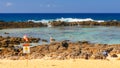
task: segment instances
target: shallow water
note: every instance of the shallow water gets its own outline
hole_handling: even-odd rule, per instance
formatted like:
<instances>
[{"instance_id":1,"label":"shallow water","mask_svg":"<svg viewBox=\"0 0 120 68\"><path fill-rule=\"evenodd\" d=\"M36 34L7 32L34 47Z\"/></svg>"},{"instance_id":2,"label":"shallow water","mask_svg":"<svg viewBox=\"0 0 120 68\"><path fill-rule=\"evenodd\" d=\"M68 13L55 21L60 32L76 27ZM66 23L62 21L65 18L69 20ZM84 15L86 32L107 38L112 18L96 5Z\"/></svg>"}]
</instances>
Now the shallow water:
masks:
<instances>
[{"instance_id":1,"label":"shallow water","mask_svg":"<svg viewBox=\"0 0 120 68\"><path fill-rule=\"evenodd\" d=\"M74 41L78 41L85 40L89 41L93 43L97 43L110 44L120 44L120 28L118 27L113 27L97 26L90 26L92 27L86 26L69 26L65 27L50 27L34 28L26 28L10 29L6 29L0 30L0 35L5 36L19 37L23 37L24 34L28 35L28 37L34 37L43 39L47 39L49 41L50 36L51 36L57 40L57 41L66 40L70 40L74 42ZM6 32L11 33L7 35L3 33Z\"/></svg>"}]
</instances>

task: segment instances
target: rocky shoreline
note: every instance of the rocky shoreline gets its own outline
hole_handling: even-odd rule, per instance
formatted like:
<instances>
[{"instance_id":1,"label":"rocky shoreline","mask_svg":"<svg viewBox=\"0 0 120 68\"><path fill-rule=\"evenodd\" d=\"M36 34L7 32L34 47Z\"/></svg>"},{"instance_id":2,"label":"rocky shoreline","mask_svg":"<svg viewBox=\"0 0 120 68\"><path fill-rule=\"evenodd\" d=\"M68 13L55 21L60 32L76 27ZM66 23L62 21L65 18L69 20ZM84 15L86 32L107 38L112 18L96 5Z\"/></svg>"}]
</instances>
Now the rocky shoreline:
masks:
<instances>
[{"instance_id":1,"label":"rocky shoreline","mask_svg":"<svg viewBox=\"0 0 120 68\"><path fill-rule=\"evenodd\" d=\"M87 41L80 41L76 42L72 43L74 42L64 41L60 41L62 42L53 42L49 44L45 44L32 47L30 49L31 52L28 57L30 59L55 59L59 60L72 59L82 59L80 58L89 59L106 59L106 58L103 53L103 51L105 51L112 57L118 57L117 54L120 54L120 44L115 44L111 45L105 44L96 44L90 43ZM23 53L22 48L18 48L12 47L9 45L6 47L3 48L5 49L0 49L0 59L4 59L17 60L22 60L26 59L26 56L28 55L24 54Z\"/></svg>"},{"instance_id":2,"label":"rocky shoreline","mask_svg":"<svg viewBox=\"0 0 120 68\"><path fill-rule=\"evenodd\" d=\"M0 29L15 28L26 28L39 27L46 27L47 25L42 23L38 23L30 22L6 22L2 21L1 23L0 21Z\"/></svg>"},{"instance_id":3,"label":"rocky shoreline","mask_svg":"<svg viewBox=\"0 0 120 68\"><path fill-rule=\"evenodd\" d=\"M31 52L29 55L29 59L57 59L61 60L68 59L76 59L80 58L89 59L107 59L105 58L108 57L103 54L105 50L105 53L107 53L112 57L117 57L117 54L120 54L120 44L111 44L113 45L105 44L100 44L90 43L87 41L69 42L71 41L63 41L59 42L54 42L49 44L37 45L33 47L30 48ZM14 45L19 45L21 43L25 43L25 40L23 38L17 37L4 37L0 36L0 59L4 59L19 60L24 60L26 55L27 54L23 54L22 48L18 46L16 46ZM49 22L50 25L54 27L55 26L74 26L78 25L99 26L120 26L120 22L118 21L99 22L88 21L82 22L69 22L53 21L54 22ZM14 28L24 28L41 27L46 27L49 25L45 23L35 23L30 21L28 22L5 22L1 21L0 23L0 27L1 29ZM30 37L28 43L38 43L41 39L43 42L47 42L47 40L42 39L38 38L34 38ZM6 32L5 34L7 34Z\"/></svg>"},{"instance_id":4,"label":"rocky shoreline","mask_svg":"<svg viewBox=\"0 0 120 68\"><path fill-rule=\"evenodd\" d=\"M38 22L36 23L31 21L25 22L8 22L0 21L0 29L14 28L26 28L39 27L48 27L50 25L54 27L55 26L72 26L81 25L94 26L120 26L120 22L118 21L110 21L100 22L90 21L76 22L66 22L58 21L54 21L47 23Z\"/></svg>"}]
</instances>

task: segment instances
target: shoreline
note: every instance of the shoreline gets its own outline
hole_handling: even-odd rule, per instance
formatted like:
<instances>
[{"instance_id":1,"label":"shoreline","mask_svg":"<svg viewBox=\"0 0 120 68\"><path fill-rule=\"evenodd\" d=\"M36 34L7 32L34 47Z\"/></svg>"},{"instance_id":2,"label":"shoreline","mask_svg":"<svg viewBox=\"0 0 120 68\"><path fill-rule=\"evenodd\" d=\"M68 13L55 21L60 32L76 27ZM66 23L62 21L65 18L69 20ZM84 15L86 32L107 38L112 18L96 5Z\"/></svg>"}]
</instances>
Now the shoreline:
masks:
<instances>
[{"instance_id":1,"label":"shoreline","mask_svg":"<svg viewBox=\"0 0 120 68\"><path fill-rule=\"evenodd\" d=\"M49 44L47 44L37 45L30 48L30 53L28 57L30 58L28 59L52 59L50 60L55 59L59 60L74 59L105 59L109 56L108 55L111 57L117 58L120 57L116 54L120 54L120 44L114 44L110 45L106 44L100 44L94 43L94 44L87 41L80 41L76 42L72 43L74 42L64 41L60 41L62 42L53 42ZM18 60L22 60L26 59L26 54L23 54L23 49L21 47L17 46L13 46L7 45L9 46L5 46L3 50L2 48L0 51L0 59L5 59ZM105 57L103 53L104 51L108 53L107 57L106 55Z\"/></svg>"},{"instance_id":2,"label":"shoreline","mask_svg":"<svg viewBox=\"0 0 120 68\"><path fill-rule=\"evenodd\" d=\"M63 41L57 42L53 42L49 44L44 44L35 46L30 48L31 52L29 56L28 57L28 61L25 53L24 55L23 52L22 48L15 49L15 48L8 45L5 49L0 50L0 68L33 68L52 68L75 68L73 67L80 68L98 68L96 67L103 68L119 68L120 66L120 44L114 44L110 45L108 44L104 44L90 43L89 41L85 41L71 42L67 40ZM103 56L103 51L109 52L107 57ZM38 38L32 38L29 40L34 41ZM20 38L16 37L19 42L20 42ZM86 56L86 55L88 55L87 59ZM11 38L13 37L8 37Z\"/></svg>"}]
</instances>

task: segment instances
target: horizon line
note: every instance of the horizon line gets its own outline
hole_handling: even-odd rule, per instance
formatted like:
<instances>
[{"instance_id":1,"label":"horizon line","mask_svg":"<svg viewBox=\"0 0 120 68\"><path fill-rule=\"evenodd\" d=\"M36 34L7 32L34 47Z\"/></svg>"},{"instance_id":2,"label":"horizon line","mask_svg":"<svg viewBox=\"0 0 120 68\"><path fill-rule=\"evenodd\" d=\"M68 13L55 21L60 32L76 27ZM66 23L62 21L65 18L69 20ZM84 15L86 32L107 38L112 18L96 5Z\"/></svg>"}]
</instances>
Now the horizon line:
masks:
<instances>
[{"instance_id":1,"label":"horizon line","mask_svg":"<svg viewBox=\"0 0 120 68\"><path fill-rule=\"evenodd\" d=\"M52 14L52 13L33 13L33 14ZM99 14L104 14L102 11L101 13L98 12L90 12L89 14L91 13L99 13ZM0 14L16 14L17 12L16 13L0 13ZM60 14L63 13L62 11L61 13L56 13L56 12L54 13L53 14ZM81 15L82 13L84 14L84 13L87 14L87 12L80 12ZM75 14L75 13L67 13L65 12L66 14ZM21 12L21 13L18 13L18 14L24 14L24 13ZM32 14L28 12L28 14ZM114 14L118 14L118 13L114 13ZM26 11L25 14L27 14ZM105 14L107 14L106 11ZM108 12L109 15L109 12ZM120 13L120 12L119 12ZM77 14L78 14L78 13Z\"/></svg>"}]
</instances>

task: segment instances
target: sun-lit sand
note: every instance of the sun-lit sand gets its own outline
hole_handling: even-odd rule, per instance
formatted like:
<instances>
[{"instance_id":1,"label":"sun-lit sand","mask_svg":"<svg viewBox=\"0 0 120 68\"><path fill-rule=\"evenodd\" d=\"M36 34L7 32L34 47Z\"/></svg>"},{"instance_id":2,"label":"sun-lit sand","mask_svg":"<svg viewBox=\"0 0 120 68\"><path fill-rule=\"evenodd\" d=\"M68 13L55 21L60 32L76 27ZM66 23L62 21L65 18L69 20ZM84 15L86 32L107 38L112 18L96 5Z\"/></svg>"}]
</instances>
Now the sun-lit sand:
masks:
<instances>
[{"instance_id":1,"label":"sun-lit sand","mask_svg":"<svg viewBox=\"0 0 120 68\"><path fill-rule=\"evenodd\" d=\"M120 68L120 60L114 59L108 60L110 61L106 60L91 60L77 59L73 60L75 59L63 60L52 60L38 59L34 59L32 60L28 60L28 62L27 64L27 60L0 60L0 68Z\"/></svg>"}]
</instances>

